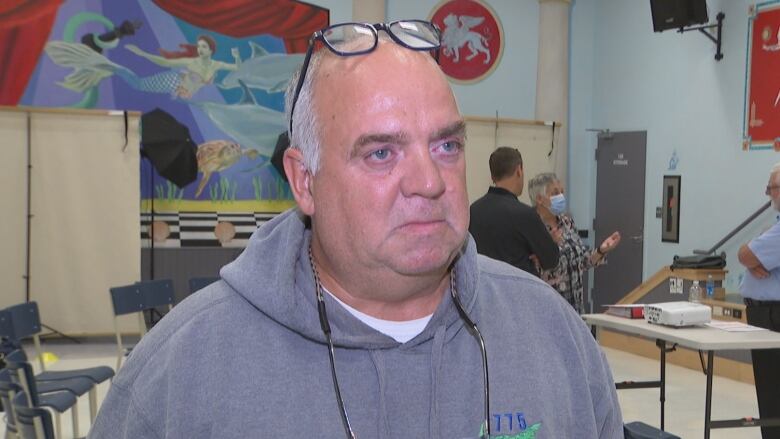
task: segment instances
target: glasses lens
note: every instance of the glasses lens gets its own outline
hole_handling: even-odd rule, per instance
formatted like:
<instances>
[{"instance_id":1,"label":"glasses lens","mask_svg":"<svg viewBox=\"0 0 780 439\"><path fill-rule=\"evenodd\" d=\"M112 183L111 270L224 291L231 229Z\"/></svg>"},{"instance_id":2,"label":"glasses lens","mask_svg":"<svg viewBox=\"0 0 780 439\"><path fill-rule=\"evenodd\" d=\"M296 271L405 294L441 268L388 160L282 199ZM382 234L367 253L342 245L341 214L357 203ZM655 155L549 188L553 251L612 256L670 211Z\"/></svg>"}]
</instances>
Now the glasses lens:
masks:
<instances>
[{"instance_id":1,"label":"glasses lens","mask_svg":"<svg viewBox=\"0 0 780 439\"><path fill-rule=\"evenodd\" d=\"M411 49L428 50L440 47L440 39L439 34L431 23L422 21L400 21L390 24L389 31L405 45Z\"/></svg>"},{"instance_id":2,"label":"glasses lens","mask_svg":"<svg viewBox=\"0 0 780 439\"><path fill-rule=\"evenodd\" d=\"M342 54L357 54L372 50L376 43L376 32L371 26L357 23L346 23L333 26L323 31L323 40L333 51Z\"/></svg>"}]
</instances>

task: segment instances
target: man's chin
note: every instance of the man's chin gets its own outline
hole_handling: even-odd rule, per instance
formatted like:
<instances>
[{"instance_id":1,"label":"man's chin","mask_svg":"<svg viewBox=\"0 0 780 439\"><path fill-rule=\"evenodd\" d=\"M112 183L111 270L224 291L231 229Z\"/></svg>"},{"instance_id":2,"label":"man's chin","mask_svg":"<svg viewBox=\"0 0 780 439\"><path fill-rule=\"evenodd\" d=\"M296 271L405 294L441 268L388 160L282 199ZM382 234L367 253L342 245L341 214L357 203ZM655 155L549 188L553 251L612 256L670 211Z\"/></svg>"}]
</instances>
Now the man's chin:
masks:
<instances>
[{"instance_id":1,"label":"man's chin","mask_svg":"<svg viewBox=\"0 0 780 439\"><path fill-rule=\"evenodd\" d=\"M397 262L395 267L397 272L407 275L414 275L418 276L422 275L440 273L447 269L457 253L458 248L441 246L437 247L425 249L416 248L400 254L401 258Z\"/></svg>"}]
</instances>

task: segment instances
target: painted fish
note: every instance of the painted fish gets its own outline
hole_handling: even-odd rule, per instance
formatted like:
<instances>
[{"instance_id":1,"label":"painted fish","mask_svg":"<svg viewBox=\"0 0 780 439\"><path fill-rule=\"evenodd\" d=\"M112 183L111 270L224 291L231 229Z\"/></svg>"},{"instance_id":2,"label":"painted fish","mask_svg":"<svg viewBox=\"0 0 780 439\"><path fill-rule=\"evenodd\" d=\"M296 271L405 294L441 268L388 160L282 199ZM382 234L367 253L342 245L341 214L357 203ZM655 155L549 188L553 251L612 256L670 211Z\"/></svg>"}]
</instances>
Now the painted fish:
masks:
<instances>
[{"instance_id":1,"label":"painted fish","mask_svg":"<svg viewBox=\"0 0 780 439\"><path fill-rule=\"evenodd\" d=\"M192 104L204 111L217 127L239 144L245 147L256 149L259 153L270 157L275 147L279 134L287 129L283 112L277 111L258 104L245 84L241 86L244 88L244 96L238 104L228 104L212 102L192 102Z\"/></svg>"},{"instance_id":2,"label":"painted fish","mask_svg":"<svg viewBox=\"0 0 780 439\"><path fill-rule=\"evenodd\" d=\"M250 58L241 62L237 70L229 73L218 86L224 89L231 89L240 87L242 82L249 88L263 89L270 93L280 92L284 91L291 76L302 65L304 54L296 54L270 53L260 45L250 41L249 43L253 53Z\"/></svg>"}]
</instances>

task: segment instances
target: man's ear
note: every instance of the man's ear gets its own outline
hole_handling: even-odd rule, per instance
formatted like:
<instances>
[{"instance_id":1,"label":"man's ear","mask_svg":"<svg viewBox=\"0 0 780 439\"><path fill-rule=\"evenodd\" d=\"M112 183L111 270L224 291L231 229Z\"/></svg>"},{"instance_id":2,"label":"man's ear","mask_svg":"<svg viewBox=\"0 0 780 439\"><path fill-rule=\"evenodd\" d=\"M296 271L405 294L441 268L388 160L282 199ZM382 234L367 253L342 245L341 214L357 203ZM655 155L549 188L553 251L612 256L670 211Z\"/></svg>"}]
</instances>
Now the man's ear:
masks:
<instances>
[{"instance_id":1,"label":"man's ear","mask_svg":"<svg viewBox=\"0 0 780 439\"><path fill-rule=\"evenodd\" d=\"M304 214L310 216L314 213L313 184L313 178L310 172L306 168L303 161L303 156L300 150L291 146L285 152L283 158L283 162L285 173L288 177L289 183L298 206Z\"/></svg>"}]
</instances>

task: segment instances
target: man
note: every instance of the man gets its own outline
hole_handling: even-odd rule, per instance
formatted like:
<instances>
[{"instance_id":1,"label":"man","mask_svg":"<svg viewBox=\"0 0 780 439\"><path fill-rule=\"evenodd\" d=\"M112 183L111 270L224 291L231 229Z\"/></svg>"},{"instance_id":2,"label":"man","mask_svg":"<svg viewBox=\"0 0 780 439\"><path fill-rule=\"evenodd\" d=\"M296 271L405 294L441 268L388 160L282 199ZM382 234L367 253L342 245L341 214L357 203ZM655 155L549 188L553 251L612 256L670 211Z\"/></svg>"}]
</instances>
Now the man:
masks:
<instances>
[{"instance_id":1,"label":"man","mask_svg":"<svg viewBox=\"0 0 780 439\"><path fill-rule=\"evenodd\" d=\"M282 214L259 229L238 259L221 270L221 279L178 305L141 341L115 379L93 429L92 438L168 437L471 438L504 435L544 438L622 438L622 424L612 378L604 357L580 319L554 291L518 270L478 256L466 232L469 218L465 181L464 124L447 81L428 51L439 44L438 32L428 22L412 21L394 25L378 25L381 38L374 47L375 26L340 24L314 36L325 43L302 68L305 81L291 80L286 109L291 121L291 148L284 155L284 166L299 208ZM483 361L489 361L490 386L483 382ZM335 38L352 35L363 36L344 42ZM489 355L483 356L482 339Z\"/></svg>"},{"instance_id":2,"label":"man","mask_svg":"<svg viewBox=\"0 0 780 439\"><path fill-rule=\"evenodd\" d=\"M746 305L746 316L749 324L780 332L780 222L776 222L771 228L748 243L741 246L738 252L738 259L747 269L741 285L741 292ZM780 376L777 371L780 366L780 348L769 350L752 350L752 357L755 383L760 415L761 419L780 418ZM780 210L780 162L772 167L765 194L770 197L772 206L776 210ZM780 438L780 427L761 427L763 438Z\"/></svg>"},{"instance_id":3,"label":"man","mask_svg":"<svg viewBox=\"0 0 780 439\"><path fill-rule=\"evenodd\" d=\"M559 247L534 209L518 200L524 188L524 178L522 157L519 151L514 148L503 146L494 150L489 159L489 165L494 186L489 187L487 194L473 203L470 209L471 220L469 230L476 243L478 253L506 262L538 277L539 275L534 259L536 259L543 270L554 269L559 263Z\"/></svg>"}]
</instances>

